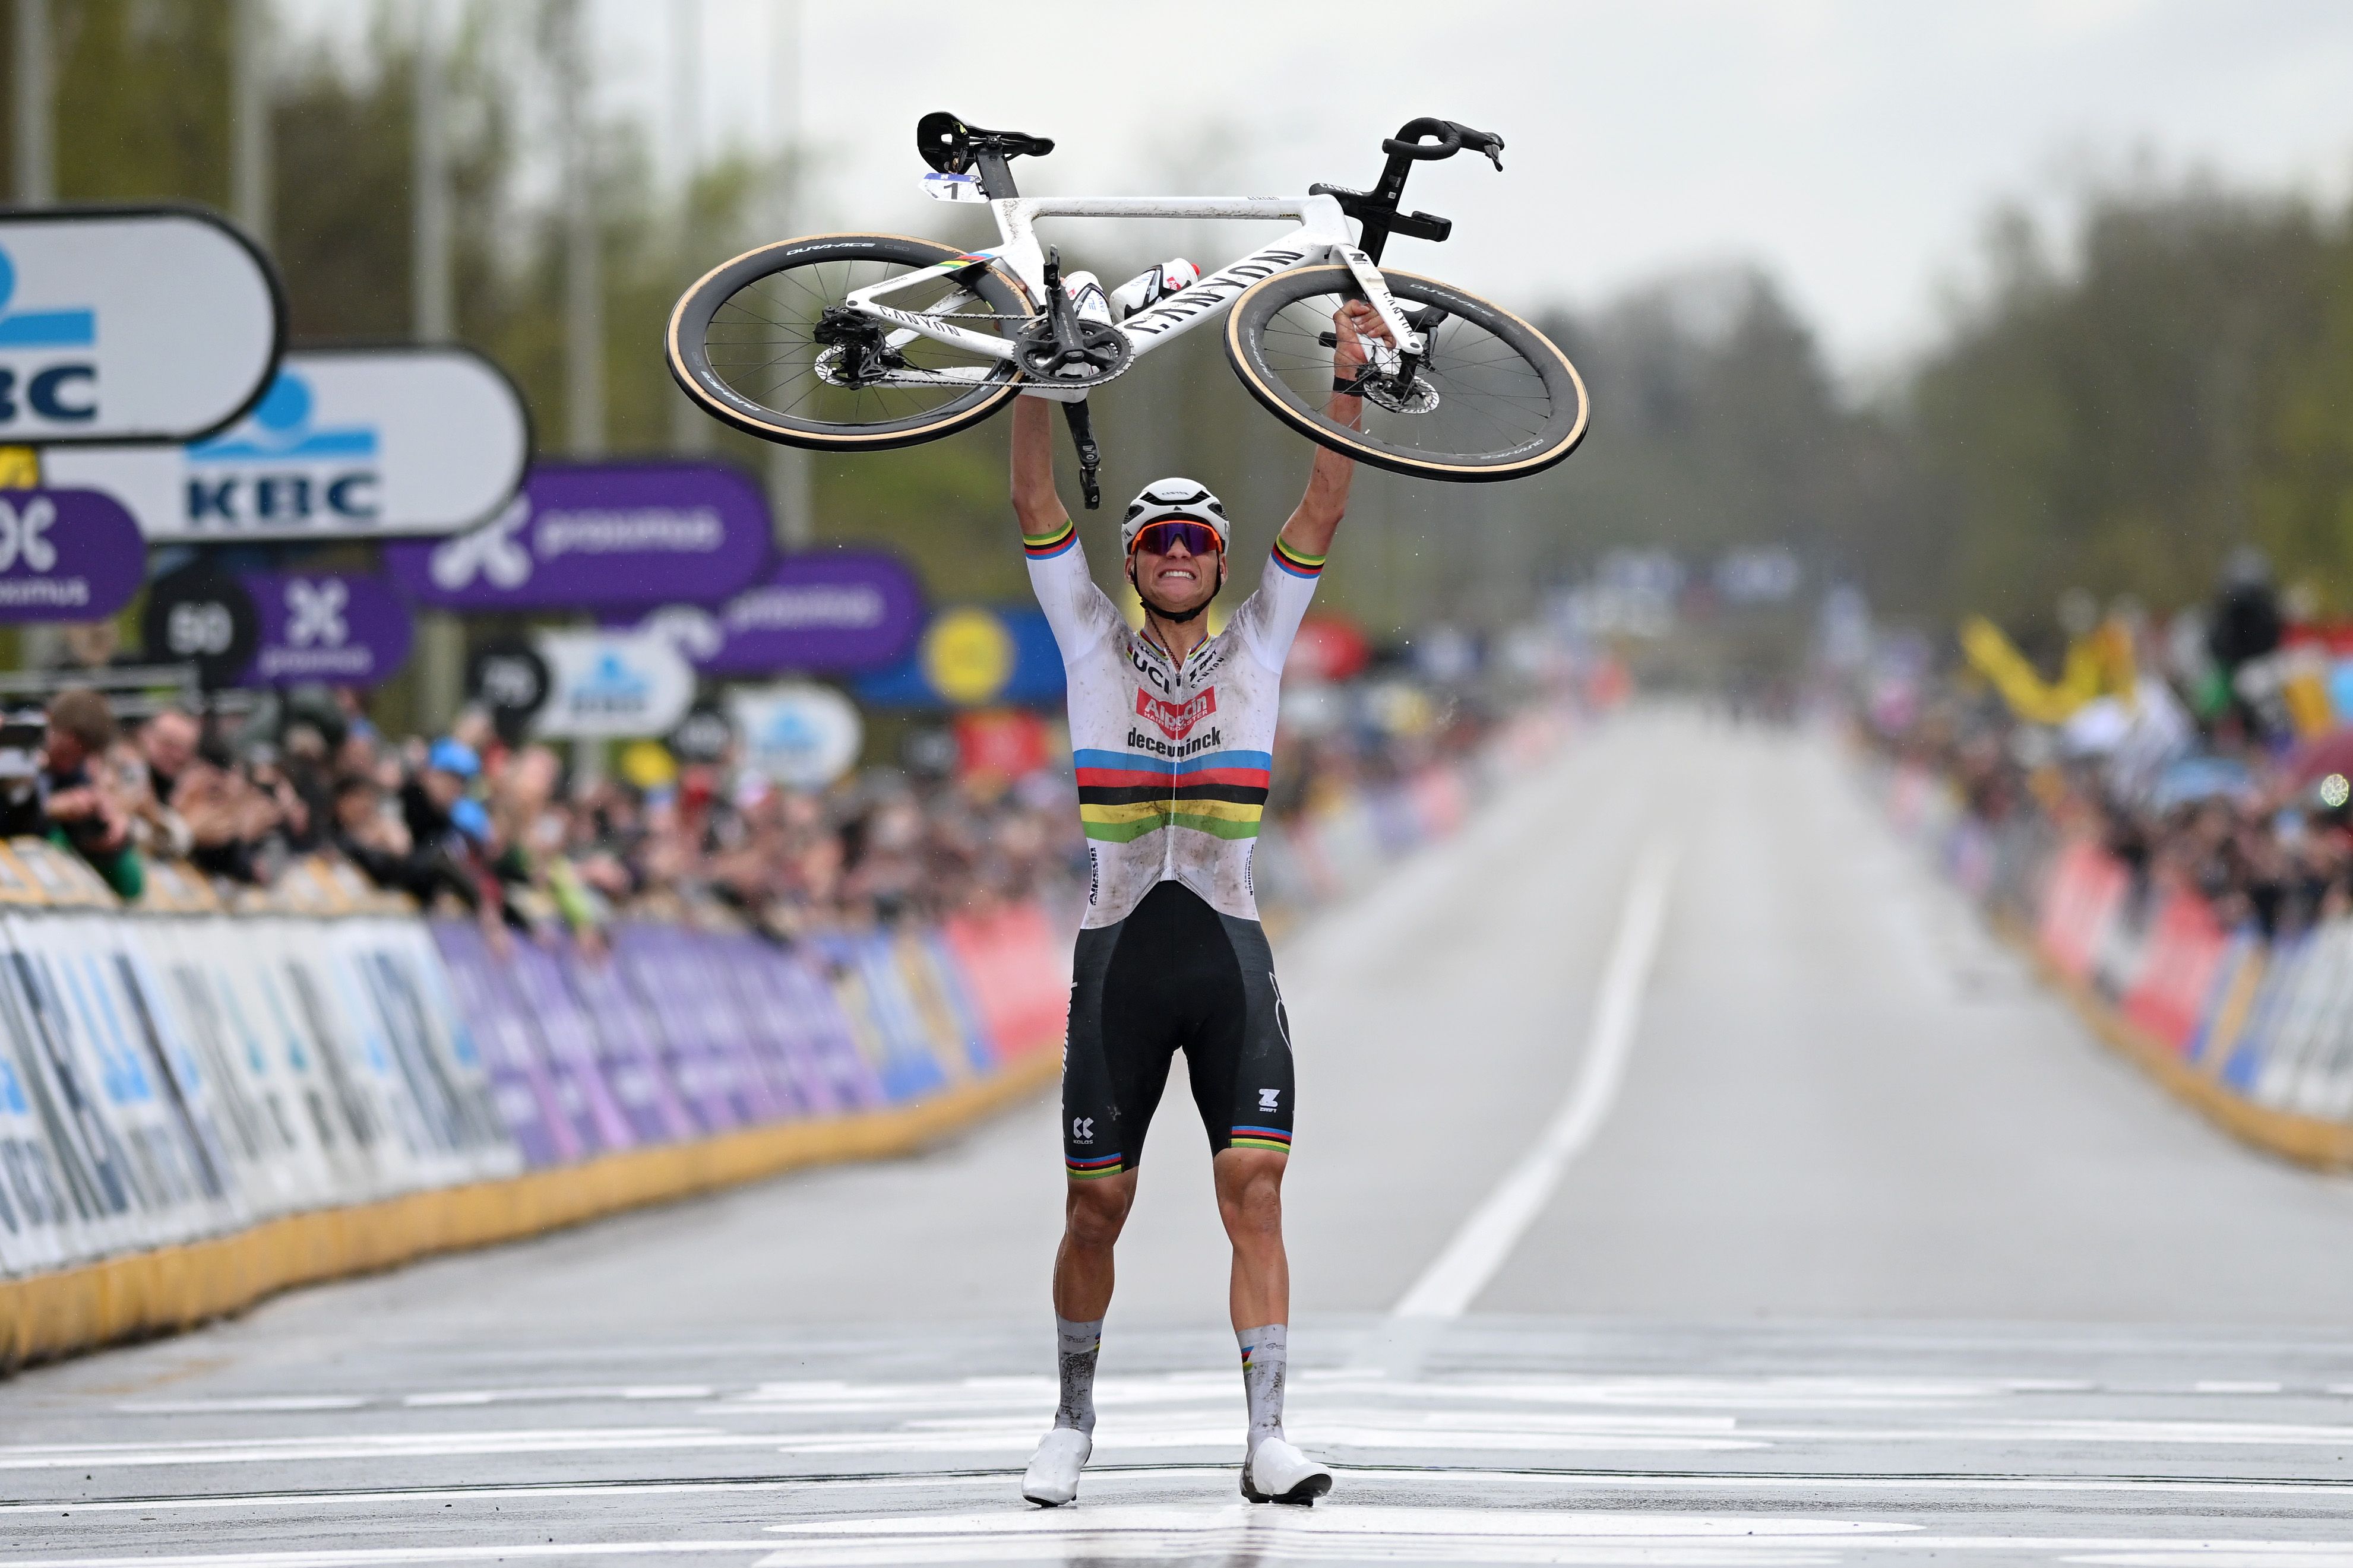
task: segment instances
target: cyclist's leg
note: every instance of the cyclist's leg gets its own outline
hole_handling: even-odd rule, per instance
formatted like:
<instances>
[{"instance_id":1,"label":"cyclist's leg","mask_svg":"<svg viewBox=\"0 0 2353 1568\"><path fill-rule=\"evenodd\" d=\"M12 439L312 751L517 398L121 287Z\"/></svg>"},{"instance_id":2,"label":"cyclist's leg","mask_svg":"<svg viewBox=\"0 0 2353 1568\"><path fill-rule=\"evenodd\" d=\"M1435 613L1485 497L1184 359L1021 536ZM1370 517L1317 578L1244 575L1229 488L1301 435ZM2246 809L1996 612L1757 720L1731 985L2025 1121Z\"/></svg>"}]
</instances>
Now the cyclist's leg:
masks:
<instances>
[{"instance_id":1,"label":"cyclist's leg","mask_svg":"<svg viewBox=\"0 0 2353 1568\"><path fill-rule=\"evenodd\" d=\"M1235 1252L1230 1306L1237 1331L1286 1321L1289 1276L1282 1237L1281 1184L1291 1142L1295 1075L1288 1037L1288 1025L1264 932L1257 923L1210 911L1229 960L1222 1001L1187 1052L1194 1098L1215 1156L1213 1165L1220 1212Z\"/></svg>"},{"instance_id":2,"label":"cyclist's leg","mask_svg":"<svg viewBox=\"0 0 2353 1568\"><path fill-rule=\"evenodd\" d=\"M1060 1395L1054 1426L1040 1442L1024 1476L1023 1495L1033 1502L1053 1507L1074 1500L1082 1467L1092 1452L1092 1388L1103 1324L1113 1289L1113 1251L1134 1196L1143 1139L1165 1081L1173 1043L1165 1026L1154 1030L1155 997L1138 998L1135 966L1116 962L1129 925L1082 931L1074 952L1073 983L1064 1058L1062 1127L1067 1174L1064 1232L1056 1254L1052 1292L1057 1329Z\"/></svg>"},{"instance_id":3,"label":"cyclist's leg","mask_svg":"<svg viewBox=\"0 0 2353 1568\"><path fill-rule=\"evenodd\" d=\"M1132 1202L1145 1138L1164 1087L1176 1042L1175 986L1180 982L1158 960L1166 948L1166 903L1149 899L1116 925L1081 932L1074 957L1074 980L1065 1056L1062 1127L1067 1175L1066 1230L1057 1262L1055 1293L1058 1315L1076 1321L1100 1319L1113 1289L1112 1252Z\"/></svg>"},{"instance_id":4,"label":"cyclist's leg","mask_svg":"<svg viewBox=\"0 0 2353 1568\"><path fill-rule=\"evenodd\" d=\"M1195 1098L1214 1150L1213 1169L1220 1211L1233 1250L1229 1307L1241 1356L1250 1418L1241 1490L1253 1500L1311 1501L1331 1486L1330 1472L1290 1446L1282 1426L1287 1366L1288 1268L1282 1236L1281 1190L1293 1130L1294 1075L1284 1010L1269 949L1258 923L1218 915L1233 965L1226 1005L1187 1048Z\"/></svg>"}]
</instances>

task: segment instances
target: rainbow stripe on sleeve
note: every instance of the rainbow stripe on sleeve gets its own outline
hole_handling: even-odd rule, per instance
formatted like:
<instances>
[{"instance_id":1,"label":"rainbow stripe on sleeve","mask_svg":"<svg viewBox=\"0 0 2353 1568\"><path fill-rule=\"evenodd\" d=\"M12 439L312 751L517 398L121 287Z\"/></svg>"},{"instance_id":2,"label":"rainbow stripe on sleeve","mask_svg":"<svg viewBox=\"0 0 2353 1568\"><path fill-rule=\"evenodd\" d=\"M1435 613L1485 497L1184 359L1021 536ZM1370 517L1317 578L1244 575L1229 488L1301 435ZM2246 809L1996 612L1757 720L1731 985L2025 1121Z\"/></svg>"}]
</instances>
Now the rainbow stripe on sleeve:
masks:
<instances>
[{"instance_id":1,"label":"rainbow stripe on sleeve","mask_svg":"<svg viewBox=\"0 0 2353 1568\"><path fill-rule=\"evenodd\" d=\"M1023 534L1025 553L1029 560L1044 560L1058 556L1071 547L1076 542L1075 523L1066 516L1059 529L1041 535Z\"/></svg>"},{"instance_id":2,"label":"rainbow stripe on sleeve","mask_svg":"<svg viewBox=\"0 0 2353 1568\"><path fill-rule=\"evenodd\" d=\"M1271 779L1271 755L1264 752L1220 751L1175 762L1134 752L1082 749L1073 753L1082 829L1089 839L1125 843L1168 826L1187 827L1229 840L1256 837Z\"/></svg>"},{"instance_id":3,"label":"rainbow stripe on sleeve","mask_svg":"<svg viewBox=\"0 0 2353 1568\"><path fill-rule=\"evenodd\" d=\"M1066 1157L1066 1173L1071 1180L1092 1180L1119 1174L1124 1155L1115 1153L1082 1161Z\"/></svg>"},{"instance_id":4,"label":"rainbow stripe on sleeve","mask_svg":"<svg viewBox=\"0 0 2353 1568\"><path fill-rule=\"evenodd\" d=\"M1257 1126L1236 1126L1230 1129L1229 1147L1270 1149L1278 1152L1289 1152L1293 1134L1281 1129Z\"/></svg>"},{"instance_id":5,"label":"rainbow stripe on sleeve","mask_svg":"<svg viewBox=\"0 0 2353 1568\"><path fill-rule=\"evenodd\" d=\"M1312 556L1292 550L1278 536L1272 550L1273 563L1293 576L1313 579L1320 575L1327 558L1323 555Z\"/></svg>"}]
</instances>

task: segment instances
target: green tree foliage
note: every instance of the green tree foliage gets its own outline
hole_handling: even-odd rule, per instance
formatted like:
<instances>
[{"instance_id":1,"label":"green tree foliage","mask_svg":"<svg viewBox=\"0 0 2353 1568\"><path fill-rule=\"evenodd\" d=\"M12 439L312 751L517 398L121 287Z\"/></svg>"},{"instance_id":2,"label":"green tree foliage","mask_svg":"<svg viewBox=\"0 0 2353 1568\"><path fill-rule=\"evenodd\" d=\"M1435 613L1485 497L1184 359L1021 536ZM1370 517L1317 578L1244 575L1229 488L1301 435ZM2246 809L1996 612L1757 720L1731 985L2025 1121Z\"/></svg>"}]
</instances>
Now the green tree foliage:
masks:
<instances>
[{"instance_id":1,"label":"green tree foliage","mask_svg":"<svg viewBox=\"0 0 2353 1568\"><path fill-rule=\"evenodd\" d=\"M2346 336L2327 341L2332 320L2353 325L2346 237L2300 204L2192 187L2112 192L2088 204L2072 266L2060 267L2025 217L2007 214L1993 230L1991 287L1917 374L1910 407L1929 500L1916 526L1943 533L1950 563L1936 608L1980 610L2014 624L2046 621L2060 592L2075 586L2168 606L2204 598L2234 545L2266 546L2284 574L2345 584L2348 538L2341 521Z\"/></svg>"}]
</instances>

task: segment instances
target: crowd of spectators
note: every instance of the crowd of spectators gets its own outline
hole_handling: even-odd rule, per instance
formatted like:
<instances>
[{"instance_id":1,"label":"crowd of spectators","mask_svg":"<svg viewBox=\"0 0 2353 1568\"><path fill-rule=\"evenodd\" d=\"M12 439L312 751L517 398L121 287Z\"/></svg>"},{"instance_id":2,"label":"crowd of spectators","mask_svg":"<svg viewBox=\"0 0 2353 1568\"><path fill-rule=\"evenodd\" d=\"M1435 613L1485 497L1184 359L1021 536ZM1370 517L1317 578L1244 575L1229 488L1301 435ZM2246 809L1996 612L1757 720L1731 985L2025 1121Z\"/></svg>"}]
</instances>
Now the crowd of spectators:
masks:
<instances>
[{"instance_id":1,"label":"crowd of spectators","mask_svg":"<svg viewBox=\"0 0 2353 1568\"><path fill-rule=\"evenodd\" d=\"M318 854L347 860L376 885L442 911L471 910L488 924L526 928L557 921L591 940L617 911L681 914L713 904L784 940L821 930L857 929L1039 898L1076 897L1087 861L1070 769L1059 763L1017 778L885 768L864 770L821 794L787 789L732 763L681 765L658 784L576 771L549 744L503 742L486 716L470 710L441 737L396 739L380 731L350 691L280 708L265 732L168 706L134 725L118 725L99 691L75 688L17 721L37 787L5 831L39 833L79 853L125 898L137 898L148 858L188 863L227 890L271 885L290 864ZM1471 705L1460 703L1388 733L1377 726L1317 724L1284 740L1270 815L1278 819L1313 809L1319 798L1474 750L1490 727Z\"/></svg>"},{"instance_id":2,"label":"crowd of spectators","mask_svg":"<svg viewBox=\"0 0 2353 1568\"><path fill-rule=\"evenodd\" d=\"M1949 781L1963 810L1987 828L2000 855L2031 865L2057 840L2095 841L2130 869L2138 890L2185 889L2202 895L2224 927L2286 936L2353 910L2353 740L2338 707L2353 690L2347 637L2284 613L2260 574L2242 563L2214 603L2158 622L2126 607L2073 639L2078 657L2105 640L2116 652L2105 692L2051 713L1968 667L1936 676L1918 645L1881 673L1862 705L1867 733L1887 754Z\"/></svg>"}]
</instances>

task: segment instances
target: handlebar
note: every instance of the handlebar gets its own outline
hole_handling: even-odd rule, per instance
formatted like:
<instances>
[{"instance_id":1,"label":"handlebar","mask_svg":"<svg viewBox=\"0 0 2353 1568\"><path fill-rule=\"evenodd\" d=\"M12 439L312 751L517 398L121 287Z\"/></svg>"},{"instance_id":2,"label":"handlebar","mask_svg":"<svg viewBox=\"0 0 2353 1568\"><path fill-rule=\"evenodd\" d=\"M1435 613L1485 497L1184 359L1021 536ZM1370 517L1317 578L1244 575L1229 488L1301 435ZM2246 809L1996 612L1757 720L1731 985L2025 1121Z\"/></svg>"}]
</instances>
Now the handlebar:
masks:
<instances>
[{"instance_id":1,"label":"handlebar","mask_svg":"<svg viewBox=\"0 0 2353 1568\"><path fill-rule=\"evenodd\" d=\"M1435 161L1449 158L1467 147L1488 157L1499 172L1502 167L1500 154L1505 143L1499 135L1472 129L1457 122L1422 116L1402 125L1398 137L1383 140L1383 150L1390 155L1419 161ZM1425 142L1423 137L1438 137L1435 144Z\"/></svg>"}]
</instances>

